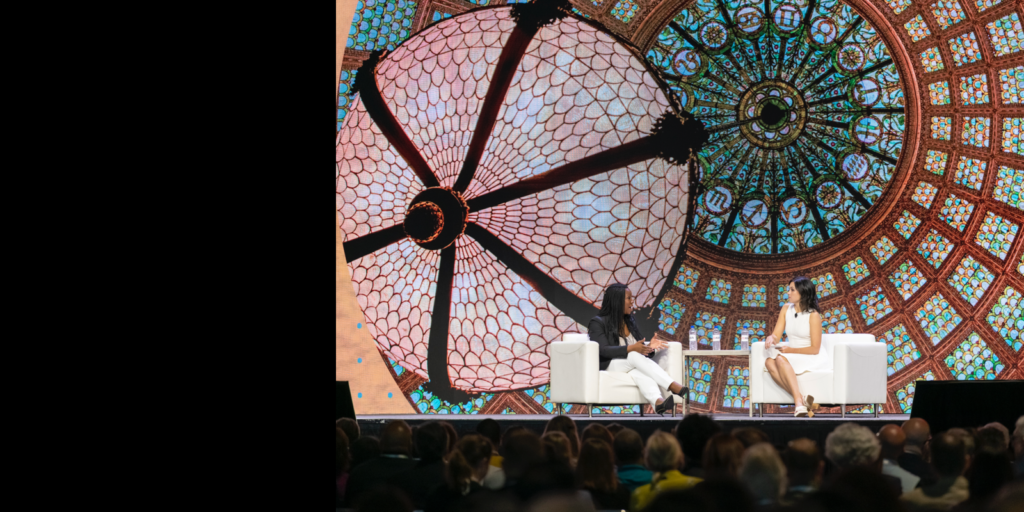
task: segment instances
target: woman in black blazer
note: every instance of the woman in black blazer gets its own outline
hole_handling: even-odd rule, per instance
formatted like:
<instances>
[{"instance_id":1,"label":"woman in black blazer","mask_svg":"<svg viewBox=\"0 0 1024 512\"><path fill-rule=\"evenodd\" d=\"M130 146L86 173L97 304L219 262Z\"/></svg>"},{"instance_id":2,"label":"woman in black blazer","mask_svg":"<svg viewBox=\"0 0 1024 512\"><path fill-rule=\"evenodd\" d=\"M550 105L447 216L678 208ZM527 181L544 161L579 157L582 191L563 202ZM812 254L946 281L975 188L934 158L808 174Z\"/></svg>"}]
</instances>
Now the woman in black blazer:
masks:
<instances>
[{"instance_id":1,"label":"woman in black blazer","mask_svg":"<svg viewBox=\"0 0 1024 512\"><path fill-rule=\"evenodd\" d=\"M616 283L609 286L604 295L599 315L590 320L588 327L589 339L599 344L599 364L601 370L627 373L631 376L645 398L655 407L655 411L660 414L674 406L671 394L665 399L666 391L681 395L688 392L688 388L675 381L655 362L651 359L657 350L667 348L667 341L658 338L656 334L648 346L644 344L646 340L640 332L633 317L633 300L631 291L623 284Z\"/></svg>"}]
</instances>

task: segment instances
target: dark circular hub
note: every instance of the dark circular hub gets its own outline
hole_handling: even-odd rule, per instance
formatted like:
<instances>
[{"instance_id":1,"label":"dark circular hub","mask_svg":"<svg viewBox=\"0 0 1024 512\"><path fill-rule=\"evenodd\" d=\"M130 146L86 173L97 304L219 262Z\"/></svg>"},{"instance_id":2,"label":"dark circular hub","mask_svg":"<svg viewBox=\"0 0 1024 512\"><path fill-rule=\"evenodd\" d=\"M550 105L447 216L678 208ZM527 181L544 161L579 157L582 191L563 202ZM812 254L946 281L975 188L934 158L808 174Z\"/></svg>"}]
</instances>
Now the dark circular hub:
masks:
<instances>
[{"instance_id":1,"label":"dark circular hub","mask_svg":"<svg viewBox=\"0 0 1024 512\"><path fill-rule=\"evenodd\" d=\"M444 217L441 208L431 202L423 202L411 206L406 216L404 223L404 229L407 235L414 241L421 244L430 242L434 240L440 235L444 225Z\"/></svg>"},{"instance_id":2,"label":"dark circular hub","mask_svg":"<svg viewBox=\"0 0 1024 512\"><path fill-rule=\"evenodd\" d=\"M403 226L406 234L421 247L432 250L444 249L453 243L464 231L468 217L469 209L465 200L459 192L443 187L433 187L425 190L414 198L408 210Z\"/></svg>"},{"instance_id":3,"label":"dark circular hub","mask_svg":"<svg viewBox=\"0 0 1024 512\"><path fill-rule=\"evenodd\" d=\"M788 109L785 108L785 104L776 100L769 100L763 108L761 113L762 119L765 125L772 127L779 125L785 120L788 114Z\"/></svg>"}]
</instances>

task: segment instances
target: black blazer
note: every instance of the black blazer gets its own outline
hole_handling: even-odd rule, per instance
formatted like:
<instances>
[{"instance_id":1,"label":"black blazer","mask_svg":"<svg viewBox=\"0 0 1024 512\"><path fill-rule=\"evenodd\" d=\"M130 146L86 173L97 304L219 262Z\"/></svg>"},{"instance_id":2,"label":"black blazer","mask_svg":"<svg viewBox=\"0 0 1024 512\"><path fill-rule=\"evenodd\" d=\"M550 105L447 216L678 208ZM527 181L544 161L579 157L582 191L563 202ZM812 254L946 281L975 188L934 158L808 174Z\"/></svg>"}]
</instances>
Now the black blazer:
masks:
<instances>
[{"instance_id":1,"label":"black blazer","mask_svg":"<svg viewBox=\"0 0 1024 512\"><path fill-rule=\"evenodd\" d=\"M600 370L606 370L612 359L626 358L628 353L628 346L619 346L619 335L613 328L608 325L608 317L596 316L589 321L588 332L589 340L599 343L599 364ZM627 327L634 338L638 341L644 338L631 315L627 322ZM653 357L653 351L648 357Z\"/></svg>"}]
</instances>

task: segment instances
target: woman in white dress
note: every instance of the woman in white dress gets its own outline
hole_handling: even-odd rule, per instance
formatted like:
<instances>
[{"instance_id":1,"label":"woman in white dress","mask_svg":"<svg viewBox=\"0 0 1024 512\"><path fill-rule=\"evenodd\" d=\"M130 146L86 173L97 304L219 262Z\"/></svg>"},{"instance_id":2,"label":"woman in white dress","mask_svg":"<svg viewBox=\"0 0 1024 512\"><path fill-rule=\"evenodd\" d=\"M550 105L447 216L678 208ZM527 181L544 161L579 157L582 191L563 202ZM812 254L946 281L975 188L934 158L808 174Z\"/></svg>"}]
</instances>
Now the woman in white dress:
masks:
<instances>
[{"instance_id":1,"label":"woman in white dress","mask_svg":"<svg viewBox=\"0 0 1024 512\"><path fill-rule=\"evenodd\" d=\"M801 396L795 376L806 372L827 370L831 368L831 361L821 343L822 329L822 319L817 309L816 287L809 278L798 276L789 283L788 288L787 304L783 307L773 332L765 339L766 355L765 369L776 383L793 396L796 407L795 417L812 417L820 405L813 403L813 396ZM788 336L788 343L778 342L784 331Z\"/></svg>"}]
</instances>

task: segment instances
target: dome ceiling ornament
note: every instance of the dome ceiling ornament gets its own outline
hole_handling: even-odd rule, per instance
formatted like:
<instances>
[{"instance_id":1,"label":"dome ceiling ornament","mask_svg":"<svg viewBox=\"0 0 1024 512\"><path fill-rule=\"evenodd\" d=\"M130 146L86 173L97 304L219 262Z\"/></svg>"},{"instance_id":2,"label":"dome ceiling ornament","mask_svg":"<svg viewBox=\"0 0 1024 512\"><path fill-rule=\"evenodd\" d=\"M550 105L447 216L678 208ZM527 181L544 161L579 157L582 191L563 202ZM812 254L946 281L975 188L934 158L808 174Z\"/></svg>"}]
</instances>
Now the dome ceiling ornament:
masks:
<instances>
[{"instance_id":1,"label":"dome ceiling ornament","mask_svg":"<svg viewBox=\"0 0 1024 512\"><path fill-rule=\"evenodd\" d=\"M904 143L905 107L900 75L885 41L866 20L842 0L791 0L760 3L699 0L682 9L658 35L646 56L661 72L687 109L704 122L712 136L699 155L695 234L707 242L736 252L768 255L792 253L818 246L840 235L860 219L878 202L894 175Z\"/></svg>"},{"instance_id":2,"label":"dome ceiling ornament","mask_svg":"<svg viewBox=\"0 0 1024 512\"><path fill-rule=\"evenodd\" d=\"M691 205L688 164L708 138L701 122L680 109L655 71L629 44L598 26L570 16L566 0L476 9L429 26L388 53L373 52L355 76L356 97L338 134L338 193L344 249L368 327L382 352L428 381L423 387L446 402L463 402L476 393L534 388L549 381L547 345L567 329L580 330L596 312L605 287L614 281L628 284L643 307L636 315L646 323L657 322L656 306L679 267Z\"/></svg>"}]
</instances>

